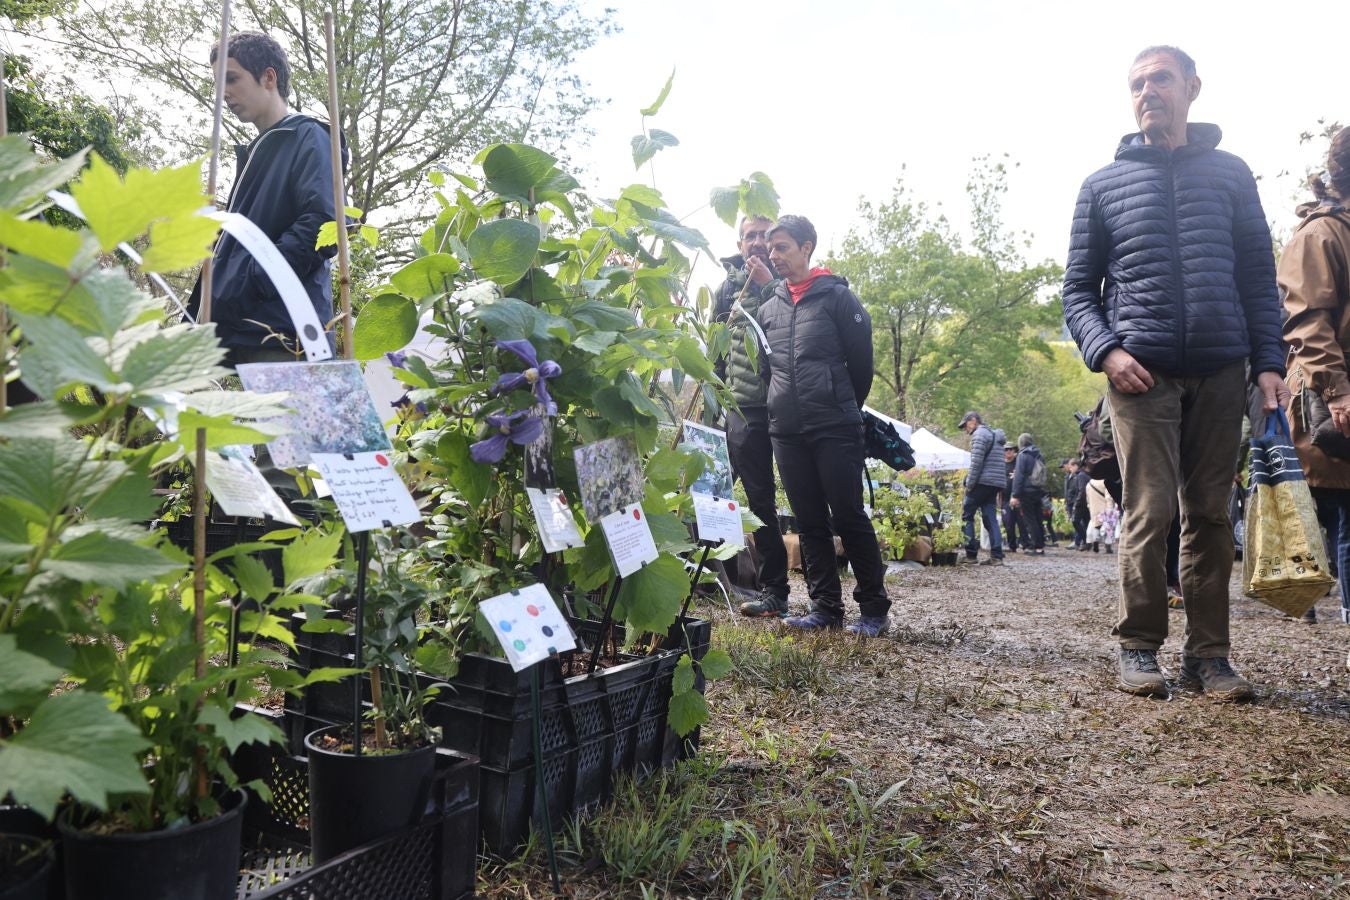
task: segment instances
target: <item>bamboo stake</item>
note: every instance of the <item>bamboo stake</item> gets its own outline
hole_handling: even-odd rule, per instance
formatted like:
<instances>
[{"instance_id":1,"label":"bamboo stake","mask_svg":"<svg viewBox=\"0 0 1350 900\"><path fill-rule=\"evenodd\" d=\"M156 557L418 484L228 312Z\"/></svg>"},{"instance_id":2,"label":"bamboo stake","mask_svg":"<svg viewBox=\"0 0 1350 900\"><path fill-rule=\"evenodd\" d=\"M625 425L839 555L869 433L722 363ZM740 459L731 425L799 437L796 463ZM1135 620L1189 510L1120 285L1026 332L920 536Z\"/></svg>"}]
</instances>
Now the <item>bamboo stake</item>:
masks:
<instances>
[{"instance_id":1,"label":"bamboo stake","mask_svg":"<svg viewBox=\"0 0 1350 900\"><path fill-rule=\"evenodd\" d=\"M346 225L346 199L341 146L341 113L338 90L335 22L333 13L329 11L324 14L327 53L328 97L331 160L339 273L340 304L343 323L344 357L349 360L354 359L354 326L351 308L349 246ZM374 721L376 746L383 751L388 745L382 702L382 683L378 666L372 668L370 676L372 704L376 713ZM365 614L362 608L357 616Z\"/></svg>"},{"instance_id":2,"label":"bamboo stake","mask_svg":"<svg viewBox=\"0 0 1350 900\"><path fill-rule=\"evenodd\" d=\"M7 307L0 303L0 415L4 414L8 407L8 398L7 381L9 369L8 361L9 345L8 337L9 329ZM8 136L7 120L7 104L5 70L5 55L2 47L0 50L0 137ZM0 245L0 268L7 263L7 254L4 247Z\"/></svg>"},{"instance_id":3,"label":"bamboo stake","mask_svg":"<svg viewBox=\"0 0 1350 900\"><path fill-rule=\"evenodd\" d=\"M194 670L197 678L204 677L206 668L205 647L205 605L206 509L208 501L205 485L206 447L206 430L202 428L196 430L193 491L194 561L193 595L194 599L194 639L198 647ZM210 204L215 205L224 102L223 97L228 59L231 0L223 0L219 42L217 46L212 137L209 157L207 191ZM202 266L199 309L197 324L210 323L211 310L213 254ZM197 772L197 792L199 797L206 797L209 788L206 769L200 751Z\"/></svg>"}]
</instances>

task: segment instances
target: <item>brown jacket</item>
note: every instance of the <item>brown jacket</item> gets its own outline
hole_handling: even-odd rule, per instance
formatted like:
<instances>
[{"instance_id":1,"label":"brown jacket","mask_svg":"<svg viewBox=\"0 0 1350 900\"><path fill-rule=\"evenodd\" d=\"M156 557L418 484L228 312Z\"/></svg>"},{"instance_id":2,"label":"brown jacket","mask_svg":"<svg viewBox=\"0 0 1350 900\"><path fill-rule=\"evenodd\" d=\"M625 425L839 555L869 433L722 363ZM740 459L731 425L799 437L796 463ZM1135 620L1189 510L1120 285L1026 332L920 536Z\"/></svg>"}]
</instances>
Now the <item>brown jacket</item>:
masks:
<instances>
[{"instance_id":1,"label":"brown jacket","mask_svg":"<svg viewBox=\"0 0 1350 900\"><path fill-rule=\"evenodd\" d=\"M1350 374L1347 370L1347 356L1350 352L1350 211L1338 206L1310 204L1299 206L1298 213L1302 220L1280 258L1276 275L1287 316L1282 334L1290 349L1287 364L1290 388L1294 393L1290 419L1294 442L1310 486L1328 488L1350 488L1350 461L1332 458L1312 446L1305 422L1302 391L1317 392L1325 401L1350 392Z\"/></svg>"}]
</instances>

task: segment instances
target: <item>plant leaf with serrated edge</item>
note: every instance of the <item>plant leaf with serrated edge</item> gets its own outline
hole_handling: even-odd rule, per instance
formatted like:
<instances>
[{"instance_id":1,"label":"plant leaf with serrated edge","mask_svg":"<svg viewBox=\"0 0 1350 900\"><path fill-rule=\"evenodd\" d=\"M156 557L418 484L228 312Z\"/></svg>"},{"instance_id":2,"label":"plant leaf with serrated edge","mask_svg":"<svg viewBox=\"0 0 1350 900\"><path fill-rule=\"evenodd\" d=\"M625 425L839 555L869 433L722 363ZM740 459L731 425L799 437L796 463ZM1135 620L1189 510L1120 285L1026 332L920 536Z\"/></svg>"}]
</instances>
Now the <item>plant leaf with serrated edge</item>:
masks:
<instances>
[{"instance_id":1,"label":"plant leaf with serrated edge","mask_svg":"<svg viewBox=\"0 0 1350 900\"><path fill-rule=\"evenodd\" d=\"M91 532L59 544L41 564L42 570L76 581L97 583L113 589L119 589L146 578L152 578L176 570L179 565L154 548L141 545L100 532Z\"/></svg>"},{"instance_id":2,"label":"plant leaf with serrated edge","mask_svg":"<svg viewBox=\"0 0 1350 900\"><path fill-rule=\"evenodd\" d=\"M304 531L298 538L285 546L282 552L283 569L287 584L294 584L297 580L321 573L331 566L341 545L343 532L341 528L335 528L330 532L325 532L316 528Z\"/></svg>"},{"instance_id":3,"label":"plant leaf with serrated edge","mask_svg":"<svg viewBox=\"0 0 1350 900\"><path fill-rule=\"evenodd\" d=\"M538 188L547 183L556 166L556 158L536 148L521 144L498 144L488 148L480 156L487 188L497 194L522 201L527 200L530 188Z\"/></svg>"},{"instance_id":4,"label":"plant leaf with serrated edge","mask_svg":"<svg viewBox=\"0 0 1350 900\"><path fill-rule=\"evenodd\" d=\"M672 684L672 693L678 694L693 690L695 686L696 679L691 659L687 653L679 659L673 675Z\"/></svg>"},{"instance_id":5,"label":"plant leaf with serrated edge","mask_svg":"<svg viewBox=\"0 0 1350 900\"><path fill-rule=\"evenodd\" d=\"M35 709L26 726L0 745L0 784L12 793L15 803L30 805L38 814L49 820L64 793L101 811L107 811L109 794L146 793L148 789L137 754L149 746L149 741L124 717L110 709L106 697L77 689L49 698Z\"/></svg>"},{"instance_id":6,"label":"plant leaf with serrated edge","mask_svg":"<svg viewBox=\"0 0 1350 900\"><path fill-rule=\"evenodd\" d=\"M257 558L246 554L238 554L233 559L231 574L245 595L257 601L265 601L276 589L271 572L263 562Z\"/></svg>"},{"instance_id":7,"label":"plant leaf with serrated edge","mask_svg":"<svg viewBox=\"0 0 1350 900\"><path fill-rule=\"evenodd\" d=\"M740 204L740 186L734 187L721 187L713 188L710 194L710 203L716 215L730 227L736 227L737 216Z\"/></svg>"},{"instance_id":8,"label":"plant leaf with serrated edge","mask_svg":"<svg viewBox=\"0 0 1350 900\"><path fill-rule=\"evenodd\" d=\"M71 192L79 204L84 217L105 253L122 242L131 240L145 233L154 221L190 215L208 203L202 188L200 162L193 162L180 167L154 170L135 168L129 170L124 179L98 155L94 154L80 181L72 185Z\"/></svg>"},{"instance_id":9,"label":"plant leaf with serrated edge","mask_svg":"<svg viewBox=\"0 0 1350 900\"><path fill-rule=\"evenodd\" d=\"M18 650L16 637L11 634L0 634L0 714L23 718L50 693L52 687L64 674L62 669L52 664L42 657Z\"/></svg>"},{"instance_id":10,"label":"plant leaf with serrated edge","mask_svg":"<svg viewBox=\"0 0 1350 900\"><path fill-rule=\"evenodd\" d=\"M639 111L642 116L653 116L658 112L668 97L673 85L673 80L676 70L673 68L671 73L660 92L656 100L650 105Z\"/></svg>"},{"instance_id":11,"label":"plant leaf with serrated edge","mask_svg":"<svg viewBox=\"0 0 1350 900\"><path fill-rule=\"evenodd\" d=\"M224 742L231 753L235 752L240 746L251 743L268 744L281 744L285 737L279 728L259 715L245 714L234 718L226 710L215 704L207 704L201 711L197 718L197 724L207 726Z\"/></svg>"},{"instance_id":12,"label":"plant leaf with serrated edge","mask_svg":"<svg viewBox=\"0 0 1350 900\"><path fill-rule=\"evenodd\" d=\"M777 220L779 209L779 196L768 176L761 172L754 172L740 186L740 204L746 214L752 216L760 216L773 220Z\"/></svg>"},{"instance_id":13,"label":"plant leaf with serrated edge","mask_svg":"<svg viewBox=\"0 0 1350 900\"><path fill-rule=\"evenodd\" d=\"M32 257L62 268L69 268L84 246L86 238L83 233L53 226L39 219L20 219L0 212L0 243L12 251Z\"/></svg>"},{"instance_id":14,"label":"plant leaf with serrated edge","mask_svg":"<svg viewBox=\"0 0 1350 900\"><path fill-rule=\"evenodd\" d=\"M211 255L212 244L220 231L220 223L214 219L196 215L183 215L164 221L156 221L149 226L150 245L143 255L142 269L146 272L164 273L181 271L189 268Z\"/></svg>"},{"instance_id":15,"label":"plant leaf with serrated edge","mask_svg":"<svg viewBox=\"0 0 1350 900\"><path fill-rule=\"evenodd\" d=\"M633 633L647 631L664 634L676 618L689 589L689 580L681 560L671 555L662 555L623 580L618 604L622 609L624 619Z\"/></svg>"},{"instance_id":16,"label":"plant leaf with serrated edge","mask_svg":"<svg viewBox=\"0 0 1350 900\"><path fill-rule=\"evenodd\" d=\"M671 694L667 720L670 727L682 738L709 720L709 708L703 695L694 690L689 690L684 692Z\"/></svg>"},{"instance_id":17,"label":"plant leaf with serrated edge","mask_svg":"<svg viewBox=\"0 0 1350 900\"><path fill-rule=\"evenodd\" d=\"M733 670L734 666L731 656L724 650L718 649L709 649L699 663L699 667L705 677L711 679L716 679L726 676Z\"/></svg>"},{"instance_id":18,"label":"plant leaf with serrated edge","mask_svg":"<svg viewBox=\"0 0 1350 900\"><path fill-rule=\"evenodd\" d=\"M417 305L408 297L397 294L381 294L365 304L355 322L354 335L354 355L359 360L369 360L403 348L416 336L418 321Z\"/></svg>"},{"instance_id":19,"label":"plant leaf with serrated edge","mask_svg":"<svg viewBox=\"0 0 1350 900\"><path fill-rule=\"evenodd\" d=\"M665 148L678 145L679 141L673 134L657 129L652 129L645 135L636 135L631 139L632 151L635 168L639 168L655 156L657 152Z\"/></svg>"}]
</instances>

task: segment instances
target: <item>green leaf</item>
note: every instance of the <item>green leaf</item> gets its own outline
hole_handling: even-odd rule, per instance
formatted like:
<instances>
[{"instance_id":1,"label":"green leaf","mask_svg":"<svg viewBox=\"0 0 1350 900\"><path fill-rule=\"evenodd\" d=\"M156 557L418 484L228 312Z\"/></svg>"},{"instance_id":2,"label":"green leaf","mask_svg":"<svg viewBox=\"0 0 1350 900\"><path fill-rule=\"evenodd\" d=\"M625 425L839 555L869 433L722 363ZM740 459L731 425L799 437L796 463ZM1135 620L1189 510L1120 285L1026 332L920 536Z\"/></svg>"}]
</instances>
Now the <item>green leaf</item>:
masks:
<instances>
[{"instance_id":1,"label":"green leaf","mask_svg":"<svg viewBox=\"0 0 1350 900\"><path fill-rule=\"evenodd\" d=\"M245 554L237 554L234 558L231 574L245 595L260 602L268 599L276 590L270 570L259 558Z\"/></svg>"},{"instance_id":2,"label":"green leaf","mask_svg":"<svg viewBox=\"0 0 1350 900\"><path fill-rule=\"evenodd\" d=\"M686 692L673 694L670 701L667 722L677 735L684 737L709 720L709 708L703 695L692 689Z\"/></svg>"},{"instance_id":3,"label":"green leaf","mask_svg":"<svg viewBox=\"0 0 1350 900\"><path fill-rule=\"evenodd\" d=\"M509 340L533 337L538 330L538 311L529 303L513 297L502 297L480 304L471 311L468 317L478 322L491 333L494 338L501 340Z\"/></svg>"},{"instance_id":4,"label":"green leaf","mask_svg":"<svg viewBox=\"0 0 1350 900\"><path fill-rule=\"evenodd\" d=\"M673 79L676 71L673 68L671 73L664 85L657 99L650 105L640 110L640 114L645 117L655 115L660 109L668 97L673 85Z\"/></svg>"},{"instance_id":5,"label":"green leaf","mask_svg":"<svg viewBox=\"0 0 1350 900\"><path fill-rule=\"evenodd\" d=\"M226 710L216 704L206 704L197 717L197 724L209 727L224 742L231 754L244 744L256 743L265 745L283 743L285 737L279 728L259 715L247 714L234 717Z\"/></svg>"},{"instance_id":6,"label":"green leaf","mask_svg":"<svg viewBox=\"0 0 1350 900\"><path fill-rule=\"evenodd\" d=\"M180 167L155 170L132 168L122 180L115 169L95 154L80 181L72 186L71 193L79 203L84 217L105 252L113 250L120 242L131 240L145 233L153 221L192 215L208 202L203 190L200 165L197 161Z\"/></svg>"},{"instance_id":7,"label":"green leaf","mask_svg":"<svg viewBox=\"0 0 1350 900\"><path fill-rule=\"evenodd\" d=\"M151 745L127 719L110 709L106 697L76 689L53 697L39 705L24 728L0 745L0 783L12 792L15 802L28 805L49 820L63 794L69 793L81 802L106 812L109 794L146 793L148 789L137 754Z\"/></svg>"},{"instance_id":8,"label":"green leaf","mask_svg":"<svg viewBox=\"0 0 1350 900\"><path fill-rule=\"evenodd\" d=\"M317 528L304 530L299 537L285 546L282 552L283 565L287 586L301 579L322 573L333 564L341 544L343 532L339 527L328 533Z\"/></svg>"},{"instance_id":9,"label":"green leaf","mask_svg":"<svg viewBox=\"0 0 1350 900\"><path fill-rule=\"evenodd\" d=\"M660 409L647 395L646 391L630 372L620 376L618 386L620 395L631 404L638 413L653 417L659 417L661 413Z\"/></svg>"},{"instance_id":10,"label":"green leaf","mask_svg":"<svg viewBox=\"0 0 1350 900\"><path fill-rule=\"evenodd\" d=\"M681 694L695 689L696 679L694 670L690 656L686 652L678 661L672 680L672 694Z\"/></svg>"},{"instance_id":11,"label":"green leaf","mask_svg":"<svg viewBox=\"0 0 1350 900\"><path fill-rule=\"evenodd\" d=\"M28 341L21 352L20 364L25 380L40 397L56 398L79 385L87 385L108 394L129 394L127 387L109 365L107 351L98 352L74 325L57 317L15 313L14 317Z\"/></svg>"},{"instance_id":12,"label":"green leaf","mask_svg":"<svg viewBox=\"0 0 1350 900\"><path fill-rule=\"evenodd\" d=\"M654 209L658 209L664 206L664 200L660 192L651 186L635 183L623 189L619 199L639 204Z\"/></svg>"},{"instance_id":13,"label":"green leaf","mask_svg":"<svg viewBox=\"0 0 1350 900\"><path fill-rule=\"evenodd\" d=\"M143 255L142 271L160 273L181 271L190 268L211 255L213 244L220 230L220 223L213 219L193 214L178 216L168 220L153 222L150 227L150 245Z\"/></svg>"},{"instance_id":14,"label":"green leaf","mask_svg":"<svg viewBox=\"0 0 1350 900\"><path fill-rule=\"evenodd\" d=\"M557 160L548 154L531 146L520 144L499 144L488 149L482 160L482 164L487 188L497 194L523 201L528 200L529 191L544 184L555 171Z\"/></svg>"},{"instance_id":15,"label":"green leaf","mask_svg":"<svg viewBox=\"0 0 1350 900\"><path fill-rule=\"evenodd\" d=\"M84 166L88 150L84 149L61 161L40 165L30 138L26 135L15 134L0 138L0 210L19 212L46 200L47 191L62 187L79 173Z\"/></svg>"},{"instance_id":16,"label":"green leaf","mask_svg":"<svg viewBox=\"0 0 1350 900\"><path fill-rule=\"evenodd\" d=\"M451 254L437 253L415 259L390 277L391 284L404 296L417 300L450 292L454 289L453 278L460 270L459 261Z\"/></svg>"},{"instance_id":17,"label":"green leaf","mask_svg":"<svg viewBox=\"0 0 1350 900\"><path fill-rule=\"evenodd\" d=\"M636 135L631 139L633 160L636 168L640 168L664 148L678 145L679 141L673 134L657 129L652 129L645 135Z\"/></svg>"},{"instance_id":18,"label":"green leaf","mask_svg":"<svg viewBox=\"0 0 1350 900\"><path fill-rule=\"evenodd\" d=\"M573 346L588 353L599 354L614 343L618 337L618 333L613 331L595 331L580 335L573 343Z\"/></svg>"},{"instance_id":19,"label":"green leaf","mask_svg":"<svg viewBox=\"0 0 1350 900\"><path fill-rule=\"evenodd\" d=\"M713 375L713 369L711 361L701 348L692 339L681 338L676 340L674 348L674 354L683 372L699 381L706 381Z\"/></svg>"},{"instance_id":20,"label":"green leaf","mask_svg":"<svg viewBox=\"0 0 1350 900\"><path fill-rule=\"evenodd\" d=\"M112 589L119 589L146 578L152 578L176 570L180 566L154 548L144 546L101 532L88 532L57 546L41 566L42 570L76 581L97 583Z\"/></svg>"},{"instance_id":21,"label":"green leaf","mask_svg":"<svg viewBox=\"0 0 1350 900\"><path fill-rule=\"evenodd\" d=\"M450 482L469 505L475 507L481 506L492 491L492 468L472 461L469 452L469 440L464 434L449 431L438 440L435 455L450 469Z\"/></svg>"},{"instance_id":22,"label":"green leaf","mask_svg":"<svg viewBox=\"0 0 1350 900\"><path fill-rule=\"evenodd\" d=\"M709 679L715 679L727 676L735 668L731 657L725 650L717 649L709 649L699 663L699 667L705 677Z\"/></svg>"},{"instance_id":23,"label":"green leaf","mask_svg":"<svg viewBox=\"0 0 1350 900\"><path fill-rule=\"evenodd\" d=\"M779 197L770 178L762 172L754 172L742 183L740 191L742 209L748 216L760 216L773 220L777 220L779 209Z\"/></svg>"},{"instance_id":24,"label":"green leaf","mask_svg":"<svg viewBox=\"0 0 1350 900\"><path fill-rule=\"evenodd\" d=\"M0 418L0 439L7 439L24 436L50 438L61 438L75 422L66 408L55 402L43 401L9 408Z\"/></svg>"},{"instance_id":25,"label":"green leaf","mask_svg":"<svg viewBox=\"0 0 1350 900\"><path fill-rule=\"evenodd\" d=\"M81 232L53 226L39 219L22 219L0 212L0 243L13 252L24 254L62 268L70 267L85 246L86 236Z\"/></svg>"},{"instance_id":26,"label":"green leaf","mask_svg":"<svg viewBox=\"0 0 1350 900\"><path fill-rule=\"evenodd\" d=\"M64 674L63 670L42 657L18 650L16 637L11 634L0 634L0 715L24 718L49 694L51 689Z\"/></svg>"},{"instance_id":27,"label":"green leaf","mask_svg":"<svg viewBox=\"0 0 1350 900\"><path fill-rule=\"evenodd\" d=\"M616 332L626 332L636 327L636 320L632 311L626 308L617 308L592 300L588 300L574 307L570 314L574 319L592 326L599 331Z\"/></svg>"},{"instance_id":28,"label":"green leaf","mask_svg":"<svg viewBox=\"0 0 1350 900\"><path fill-rule=\"evenodd\" d=\"M359 226L359 234L362 240L371 248L377 248L380 240L380 231L378 227L368 224L364 224Z\"/></svg>"},{"instance_id":29,"label":"green leaf","mask_svg":"<svg viewBox=\"0 0 1350 900\"><path fill-rule=\"evenodd\" d=\"M418 316L416 303L408 297L397 294L381 294L365 304L356 320L354 330L354 356L360 360L370 360L405 347L415 337L418 325Z\"/></svg>"},{"instance_id":30,"label":"green leaf","mask_svg":"<svg viewBox=\"0 0 1350 900\"><path fill-rule=\"evenodd\" d=\"M710 203L716 215L729 226L735 228L740 204L740 186L734 187L721 187L713 188L710 195Z\"/></svg>"},{"instance_id":31,"label":"green leaf","mask_svg":"<svg viewBox=\"0 0 1350 900\"><path fill-rule=\"evenodd\" d=\"M647 514L648 523L653 535L653 539L659 550L664 553L680 554L693 549L694 544L690 538L689 529L679 517L669 512L649 509L644 504L644 510Z\"/></svg>"},{"instance_id":32,"label":"green leaf","mask_svg":"<svg viewBox=\"0 0 1350 900\"><path fill-rule=\"evenodd\" d=\"M623 580L619 602L631 634L646 631L664 634L673 623L690 589L690 580L681 560L671 555L663 555Z\"/></svg>"},{"instance_id":33,"label":"green leaf","mask_svg":"<svg viewBox=\"0 0 1350 900\"><path fill-rule=\"evenodd\" d=\"M188 393L207 389L230 372L219 365L224 359L226 351L219 343L213 330L187 325L177 325L151 332L149 337L140 341L130 350L121 366L120 378L135 396L160 395L169 392Z\"/></svg>"},{"instance_id":34,"label":"green leaf","mask_svg":"<svg viewBox=\"0 0 1350 900\"><path fill-rule=\"evenodd\" d=\"M492 280L505 288L520 280L532 266L541 238L539 230L533 224L517 219L500 219L487 222L477 227L465 242L475 271L479 277Z\"/></svg>"},{"instance_id":35,"label":"green leaf","mask_svg":"<svg viewBox=\"0 0 1350 900\"><path fill-rule=\"evenodd\" d=\"M329 221L323 223L320 227L316 237L315 248L317 250L327 247L336 245L338 241L337 221Z\"/></svg>"}]
</instances>

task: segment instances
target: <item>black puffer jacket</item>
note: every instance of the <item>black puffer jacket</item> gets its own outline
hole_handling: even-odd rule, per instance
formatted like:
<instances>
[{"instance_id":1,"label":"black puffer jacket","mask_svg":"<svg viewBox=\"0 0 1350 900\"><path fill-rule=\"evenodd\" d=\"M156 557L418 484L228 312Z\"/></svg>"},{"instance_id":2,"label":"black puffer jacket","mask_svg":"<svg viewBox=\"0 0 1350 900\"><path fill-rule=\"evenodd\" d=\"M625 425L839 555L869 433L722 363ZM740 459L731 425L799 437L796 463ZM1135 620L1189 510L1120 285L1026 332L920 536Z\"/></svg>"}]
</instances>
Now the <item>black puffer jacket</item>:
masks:
<instances>
[{"instance_id":1,"label":"black puffer jacket","mask_svg":"<svg viewBox=\"0 0 1350 900\"><path fill-rule=\"evenodd\" d=\"M793 303L785 280L778 282L774 295L761 304L757 314L772 352L759 354L760 374L768 382L767 399L770 434L797 434L820 429L861 426L860 408L866 401L874 375L871 319L843 277L828 274L817 277L797 304Z\"/></svg>"},{"instance_id":2,"label":"black puffer jacket","mask_svg":"<svg viewBox=\"0 0 1350 900\"><path fill-rule=\"evenodd\" d=\"M1215 149L1222 135L1217 125L1191 124L1187 143L1171 152L1143 141L1142 133L1124 138L1113 162L1089 177L1082 186L1075 210L1063 292L1064 318L1090 369L1099 372L1109 351L1121 346L1145 366L1170 376L1206 376L1238 360L1251 359L1253 376L1268 371L1284 374L1279 304L1270 234L1251 172L1239 157Z\"/></svg>"}]
</instances>

